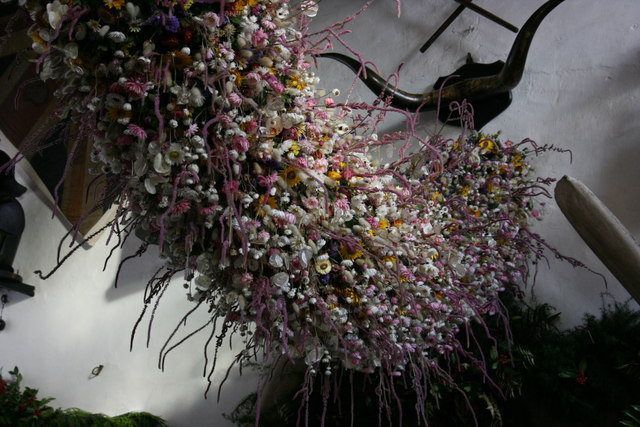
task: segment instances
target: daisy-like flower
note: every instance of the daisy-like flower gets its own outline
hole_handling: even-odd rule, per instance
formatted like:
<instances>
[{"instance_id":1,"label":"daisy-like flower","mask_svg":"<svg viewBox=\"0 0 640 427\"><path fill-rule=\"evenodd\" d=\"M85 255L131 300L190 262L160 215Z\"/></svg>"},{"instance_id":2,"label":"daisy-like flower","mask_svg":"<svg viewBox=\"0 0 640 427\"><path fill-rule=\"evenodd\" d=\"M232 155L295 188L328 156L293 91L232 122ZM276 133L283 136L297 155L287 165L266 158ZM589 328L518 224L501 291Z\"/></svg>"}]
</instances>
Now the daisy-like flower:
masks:
<instances>
[{"instance_id":1,"label":"daisy-like flower","mask_svg":"<svg viewBox=\"0 0 640 427\"><path fill-rule=\"evenodd\" d=\"M335 131L340 135L347 133L349 130L349 126L345 123L340 123L335 126Z\"/></svg>"},{"instance_id":2,"label":"daisy-like flower","mask_svg":"<svg viewBox=\"0 0 640 427\"><path fill-rule=\"evenodd\" d=\"M352 246L348 247L344 245L341 245L339 251L343 258L347 259L352 261L363 256L364 255L363 244L361 241L358 246Z\"/></svg>"},{"instance_id":3,"label":"daisy-like flower","mask_svg":"<svg viewBox=\"0 0 640 427\"><path fill-rule=\"evenodd\" d=\"M173 165L180 164L184 161L185 157L182 145L177 143L173 143L169 145L169 149L165 155L164 159L169 165Z\"/></svg>"},{"instance_id":4,"label":"daisy-like flower","mask_svg":"<svg viewBox=\"0 0 640 427\"><path fill-rule=\"evenodd\" d=\"M171 210L172 214L182 214L190 210L190 204L188 200L184 199L182 199L175 204Z\"/></svg>"},{"instance_id":5,"label":"daisy-like flower","mask_svg":"<svg viewBox=\"0 0 640 427\"><path fill-rule=\"evenodd\" d=\"M331 261L327 258L322 258L322 257L317 260L316 261L315 266L315 270L320 274L325 275L330 273L332 269L332 265Z\"/></svg>"},{"instance_id":6,"label":"daisy-like flower","mask_svg":"<svg viewBox=\"0 0 640 427\"><path fill-rule=\"evenodd\" d=\"M299 184L302 180L300 173L298 168L294 166L289 166L283 170L280 174L284 179L287 184L291 187L294 187Z\"/></svg>"},{"instance_id":7,"label":"daisy-like flower","mask_svg":"<svg viewBox=\"0 0 640 427\"><path fill-rule=\"evenodd\" d=\"M220 19L219 15L213 12L206 12L203 17L203 21L206 26L207 27L212 30L216 28L220 25Z\"/></svg>"}]
</instances>

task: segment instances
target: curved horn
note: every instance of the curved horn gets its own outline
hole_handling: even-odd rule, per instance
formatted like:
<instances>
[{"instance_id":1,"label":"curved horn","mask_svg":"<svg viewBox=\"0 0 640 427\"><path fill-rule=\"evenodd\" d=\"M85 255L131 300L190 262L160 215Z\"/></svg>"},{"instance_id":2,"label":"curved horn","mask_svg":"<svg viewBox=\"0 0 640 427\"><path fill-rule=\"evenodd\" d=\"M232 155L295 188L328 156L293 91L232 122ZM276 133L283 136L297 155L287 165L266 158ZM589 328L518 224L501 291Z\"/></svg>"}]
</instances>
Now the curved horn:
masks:
<instances>
[{"instance_id":1,"label":"curved horn","mask_svg":"<svg viewBox=\"0 0 640 427\"><path fill-rule=\"evenodd\" d=\"M537 10L525 23L515 39L507 59L499 73L488 76L468 78L447 86L422 94L415 94L404 91L392 86L383 78L368 67L366 67L366 73L361 73L359 77L373 92L384 97L391 97L391 105L398 108L402 108L414 111L420 108L424 110L432 109L436 107L440 99L445 100L480 99L498 93L507 92L517 86L522 76L529 48L536 31L543 19L557 6L565 0L550 0ZM346 65L355 72L361 71L362 65L360 61L339 53L325 53L318 56L334 59Z\"/></svg>"},{"instance_id":2,"label":"curved horn","mask_svg":"<svg viewBox=\"0 0 640 427\"><path fill-rule=\"evenodd\" d=\"M383 78L369 67L365 67L366 73L359 73L359 77L366 86L373 92L383 98L391 97L391 105L398 108L403 108L411 110L417 110L424 102L425 94L413 94L393 87ZM346 55L339 53L322 53L317 56L334 59L344 64L352 70L357 73L362 69L362 65L360 61Z\"/></svg>"},{"instance_id":3,"label":"curved horn","mask_svg":"<svg viewBox=\"0 0 640 427\"><path fill-rule=\"evenodd\" d=\"M502 70L500 73L503 87L507 90L515 88L522 78L527 57L533 38L540 24L546 16L565 0L550 0L535 11L531 17L526 22L518 33Z\"/></svg>"}]
</instances>

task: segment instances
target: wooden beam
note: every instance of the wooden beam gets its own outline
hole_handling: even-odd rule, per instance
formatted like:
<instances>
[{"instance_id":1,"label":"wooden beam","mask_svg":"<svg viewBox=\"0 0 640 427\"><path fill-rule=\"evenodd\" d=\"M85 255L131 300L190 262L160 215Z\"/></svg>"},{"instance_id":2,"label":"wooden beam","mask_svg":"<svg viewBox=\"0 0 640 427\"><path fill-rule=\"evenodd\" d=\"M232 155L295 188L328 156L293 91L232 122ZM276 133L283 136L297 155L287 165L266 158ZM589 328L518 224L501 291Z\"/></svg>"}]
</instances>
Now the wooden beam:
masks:
<instances>
[{"instance_id":1,"label":"wooden beam","mask_svg":"<svg viewBox=\"0 0 640 427\"><path fill-rule=\"evenodd\" d=\"M5 271L0 271L0 288L4 288L24 294L33 297L35 294L35 287L24 283L22 283L22 277L17 274Z\"/></svg>"}]
</instances>

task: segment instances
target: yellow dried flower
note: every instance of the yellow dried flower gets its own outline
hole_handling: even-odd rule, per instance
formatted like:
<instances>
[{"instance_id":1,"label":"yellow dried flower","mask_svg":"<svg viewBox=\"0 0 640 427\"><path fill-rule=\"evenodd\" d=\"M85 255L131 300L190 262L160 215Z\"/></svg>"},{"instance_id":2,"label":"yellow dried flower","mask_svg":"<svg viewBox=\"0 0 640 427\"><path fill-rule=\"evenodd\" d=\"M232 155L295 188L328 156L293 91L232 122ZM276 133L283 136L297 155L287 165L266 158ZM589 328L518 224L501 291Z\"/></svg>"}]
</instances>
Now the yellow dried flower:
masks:
<instances>
[{"instance_id":1,"label":"yellow dried flower","mask_svg":"<svg viewBox=\"0 0 640 427\"><path fill-rule=\"evenodd\" d=\"M255 208L255 211L258 216L263 216L267 213L263 207L264 205L268 205L270 208L275 209L278 205L276 200L272 197L268 196L266 199L266 204L265 201L265 195L261 195L259 199L257 200Z\"/></svg>"},{"instance_id":2,"label":"yellow dried flower","mask_svg":"<svg viewBox=\"0 0 640 427\"><path fill-rule=\"evenodd\" d=\"M486 137L483 137L479 142L478 144L481 149L485 151L493 151L495 147L495 142L490 139Z\"/></svg>"},{"instance_id":3,"label":"yellow dried flower","mask_svg":"<svg viewBox=\"0 0 640 427\"><path fill-rule=\"evenodd\" d=\"M359 244L361 246L350 249L346 246L342 245L340 246L339 251L343 258L345 259L352 260L352 261L363 256L364 252L364 251L361 247L364 245L361 241Z\"/></svg>"},{"instance_id":4,"label":"yellow dried flower","mask_svg":"<svg viewBox=\"0 0 640 427\"><path fill-rule=\"evenodd\" d=\"M395 268L397 260L395 256L386 256L382 258L382 260L384 263L391 262Z\"/></svg>"},{"instance_id":5,"label":"yellow dried flower","mask_svg":"<svg viewBox=\"0 0 640 427\"><path fill-rule=\"evenodd\" d=\"M302 181L297 167L293 166L289 166L281 171L280 175L286 182L290 187L294 187Z\"/></svg>"},{"instance_id":6,"label":"yellow dried flower","mask_svg":"<svg viewBox=\"0 0 640 427\"><path fill-rule=\"evenodd\" d=\"M109 8L113 9L120 10L124 4L125 3L124 0L103 0L105 5Z\"/></svg>"}]
</instances>

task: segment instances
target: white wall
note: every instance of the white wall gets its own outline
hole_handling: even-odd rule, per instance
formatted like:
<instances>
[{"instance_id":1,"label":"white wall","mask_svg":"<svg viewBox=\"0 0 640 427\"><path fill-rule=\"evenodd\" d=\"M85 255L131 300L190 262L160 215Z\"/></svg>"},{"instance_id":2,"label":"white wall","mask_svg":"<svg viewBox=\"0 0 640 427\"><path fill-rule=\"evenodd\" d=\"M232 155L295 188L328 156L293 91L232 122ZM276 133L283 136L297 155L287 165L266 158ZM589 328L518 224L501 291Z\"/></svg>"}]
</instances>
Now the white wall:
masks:
<instances>
[{"instance_id":1,"label":"white wall","mask_svg":"<svg viewBox=\"0 0 640 427\"><path fill-rule=\"evenodd\" d=\"M32 271L52 268L59 238L66 231L60 220L51 218L49 205L20 167L18 179L32 189L20 199L27 214L27 227L14 264L27 283L37 286L35 298L27 298L10 292L4 315L8 327L0 333L0 364L5 374L17 364L25 374L27 385L40 388L42 396L55 396L55 405L81 408L113 415L132 410L145 410L161 415L174 426L228 425L220 413L230 411L254 386L254 378L246 373L241 379L234 372L224 388L220 404L215 403L215 391L206 401L202 398L206 383L202 376L202 346L206 337L200 334L169 356L166 373L156 369L158 352L165 339L188 307L180 281L174 283L160 305L149 350L144 347L144 323L132 352L128 351L130 332L142 308L142 289L160 261L151 253L125 267L119 288L112 288L115 271L122 254L117 253L105 272L100 271L108 250L103 239L92 250L81 250L48 281L40 281ZM640 235L640 169L636 165L640 158L640 121L634 120L640 110L640 3L630 0L603 2L567 0L544 21L532 45L524 77L514 92L514 101L507 111L484 128L488 133L502 129L504 138L519 140L525 137L572 150L573 163L567 155L552 153L540 157L536 167L541 176L571 175L585 182L610 208L636 237ZM462 64L468 51L481 63L505 58L515 35L467 10L424 55L417 50L457 4L433 0L403 0L402 17L396 19L394 0L378 0L356 23L357 31L344 38L367 59L374 61L385 75L404 63L402 87L417 92L427 89L441 75L448 74ZM579 259L607 277L608 289L599 277L554 259L540 268L535 295L562 310L566 325L577 324L585 311L598 312L603 291L622 301L630 296L583 243L559 211L554 201L549 199L544 220L535 229L562 253ZM536 0L513 2L484 0L481 5L518 26L543 2ZM327 89L338 87L344 90L353 79L352 74L340 65L322 59L319 72ZM316 27L356 9L361 1L323 0ZM225 350L214 378L217 386L233 353ZM427 130L434 128L434 116L426 112L421 119ZM106 366L98 378L88 379L92 368L101 364ZM207 318L203 314L190 319L188 325L196 327ZM355 98L374 99L365 89L358 89ZM390 121L388 130L398 125Z\"/></svg>"}]
</instances>

